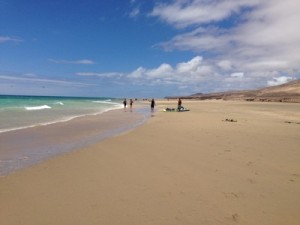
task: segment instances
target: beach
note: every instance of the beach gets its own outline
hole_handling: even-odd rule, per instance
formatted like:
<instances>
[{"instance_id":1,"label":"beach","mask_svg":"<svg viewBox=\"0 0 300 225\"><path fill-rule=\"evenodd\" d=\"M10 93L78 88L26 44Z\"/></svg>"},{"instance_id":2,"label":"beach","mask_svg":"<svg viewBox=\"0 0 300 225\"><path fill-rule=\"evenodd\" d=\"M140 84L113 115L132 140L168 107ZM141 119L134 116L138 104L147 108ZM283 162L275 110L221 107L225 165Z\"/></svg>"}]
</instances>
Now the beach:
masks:
<instances>
[{"instance_id":1,"label":"beach","mask_svg":"<svg viewBox=\"0 0 300 225\"><path fill-rule=\"evenodd\" d=\"M69 152L74 151L100 141L104 139L132 129L144 123L151 114L142 106L132 112L124 113L124 109L118 109L94 115L88 115L79 117L63 122L57 122L45 125L38 125L24 129L19 129L6 132L0 133L0 141L1 145L0 158L0 176L8 174L16 170L22 169L46 160L49 158Z\"/></svg>"},{"instance_id":2,"label":"beach","mask_svg":"<svg viewBox=\"0 0 300 225\"><path fill-rule=\"evenodd\" d=\"M300 218L300 104L227 101L183 101L183 106L191 110L186 112L162 112L165 107L176 107L176 100L156 100L156 113L141 125L82 147L75 151L71 151L7 175L0 177L0 222L5 225L36 225L40 224L55 225L59 224L70 225L197 225L202 224L206 225L231 224L254 225L260 224L269 225L299 225ZM126 114L125 121L130 120L130 112L115 111L106 113L119 113ZM60 127L52 129L53 134L60 136ZM77 127L88 127L79 123ZM88 121L78 120L86 125ZM64 123L55 125L63 127Z\"/></svg>"}]
</instances>

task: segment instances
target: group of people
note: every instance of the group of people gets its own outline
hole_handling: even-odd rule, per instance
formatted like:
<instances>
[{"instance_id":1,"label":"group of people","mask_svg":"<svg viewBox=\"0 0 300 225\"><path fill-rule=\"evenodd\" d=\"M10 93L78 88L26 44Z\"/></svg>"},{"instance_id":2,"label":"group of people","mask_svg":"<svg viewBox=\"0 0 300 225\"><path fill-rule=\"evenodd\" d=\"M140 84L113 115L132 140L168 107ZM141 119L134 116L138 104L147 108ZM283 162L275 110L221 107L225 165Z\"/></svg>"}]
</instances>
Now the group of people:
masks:
<instances>
[{"instance_id":1,"label":"group of people","mask_svg":"<svg viewBox=\"0 0 300 225\"><path fill-rule=\"evenodd\" d=\"M182 101L181 98L179 98L177 104L177 111L181 111L181 109L184 109L182 105ZM153 98L150 102L151 112L154 112L155 102L155 101ZM133 103L133 99L130 99L129 104L130 108L130 112L132 112ZM125 113L126 111L127 103L127 99L125 98L123 102L124 108Z\"/></svg>"},{"instance_id":2,"label":"group of people","mask_svg":"<svg viewBox=\"0 0 300 225\"><path fill-rule=\"evenodd\" d=\"M155 102L154 98L153 100L152 98L150 106L151 108L151 112L154 112ZM127 99L125 98L123 102L124 108L125 113L126 111L127 103ZM131 98L129 102L130 108L130 112L132 112L133 102L133 101Z\"/></svg>"},{"instance_id":3,"label":"group of people","mask_svg":"<svg viewBox=\"0 0 300 225\"><path fill-rule=\"evenodd\" d=\"M123 102L124 108L125 113L126 112L127 102L126 97ZM132 112L133 101L131 98L129 103L130 105L130 111Z\"/></svg>"}]
</instances>

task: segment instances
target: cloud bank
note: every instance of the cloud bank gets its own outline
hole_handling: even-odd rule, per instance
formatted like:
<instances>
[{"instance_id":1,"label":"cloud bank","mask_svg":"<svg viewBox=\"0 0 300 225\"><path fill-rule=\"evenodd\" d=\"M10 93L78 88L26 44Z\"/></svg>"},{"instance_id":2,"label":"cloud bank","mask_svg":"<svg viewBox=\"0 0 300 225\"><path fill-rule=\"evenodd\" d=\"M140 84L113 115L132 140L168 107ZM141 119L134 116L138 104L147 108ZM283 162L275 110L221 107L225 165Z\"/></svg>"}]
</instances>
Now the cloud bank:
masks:
<instances>
[{"instance_id":1,"label":"cloud bank","mask_svg":"<svg viewBox=\"0 0 300 225\"><path fill-rule=\"evenodd\" d=\"M214 77L218 86L223 79L223 88L239 88L269 85L285 82L291 79L299 78L300 56L300 31L297 26L300 20L300 2L296 0L255 0L251 1L235 0L229 0L225 1L217 0L213 1L199 0L176 0L168 4L157 4L152 11L150 15L158 18L162 21L177 29L181 33L171 39L158 45L164 49L170 51L174 50L191 51L202 56L206 61L207 67L205 71L206 76ZM203 74L194 73L194 81L203 80ZM192 77L190 72L185 75ZM244 82L248 82L247 86Z\"/></svg>"}]
</instances>

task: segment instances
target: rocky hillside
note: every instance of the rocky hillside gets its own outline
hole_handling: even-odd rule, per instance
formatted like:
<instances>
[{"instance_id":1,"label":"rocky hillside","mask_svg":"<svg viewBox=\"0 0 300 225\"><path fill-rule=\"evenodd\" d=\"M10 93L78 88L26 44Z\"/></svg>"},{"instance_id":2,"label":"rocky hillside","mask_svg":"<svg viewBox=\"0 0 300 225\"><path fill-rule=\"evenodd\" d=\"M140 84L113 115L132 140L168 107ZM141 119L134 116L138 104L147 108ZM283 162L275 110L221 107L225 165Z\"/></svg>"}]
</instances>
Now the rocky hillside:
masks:
<instances>
[{"instance_id":1,"label":"rocky hillside","mask_svg":"<svg viewBox=\"0 0 300 225\"><path fill-rule=\"evenodd\" d=\"M180 96L181 98L190 99L197 99L201 100L212 99L235 100L256 101L261 101L284 102L300 102L300 80L295 80L288 83L276 86L268 87L260 89L255 90L239 91L233 91L221 92L205 94L199 93L188 96Z\"/></svg>"}]
</instances>

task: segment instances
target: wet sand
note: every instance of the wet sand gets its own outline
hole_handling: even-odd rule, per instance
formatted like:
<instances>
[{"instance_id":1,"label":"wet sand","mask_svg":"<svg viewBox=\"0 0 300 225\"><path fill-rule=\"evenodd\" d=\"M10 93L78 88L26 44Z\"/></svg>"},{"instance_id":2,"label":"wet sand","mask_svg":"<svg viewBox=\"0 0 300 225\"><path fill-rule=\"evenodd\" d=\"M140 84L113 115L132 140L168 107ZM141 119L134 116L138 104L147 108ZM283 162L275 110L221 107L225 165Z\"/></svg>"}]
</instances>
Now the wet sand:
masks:
<instances>
[{"instance_id":1,"label":"wet sand","mask_svg":"<svg viewBox=\"0 0 300 225\"><path fill-rule=\"evenodd\" d=\"M45 162L0 178L0 221L7 225L20 224L24 225L51 224L75 225L79 224L128 225L154 224L159 225L190 225L204 224L208 225L231 224L255 225L259 224L270 225L278 224L299 225L300 218L300 104L230 102L216 101L194 102L183 101L183 106L190 108L191 112L160 112L166 106L176 107L176 102L168 101L161 101L156 103L158 112L143 125L135 129L81 149L51 159Z\"/></svg>"},{"instance_id":2,"label":"wet sand","mask_svg":"<svg viewBox=\"0 0 300 225\"><path fill-rule=\"evenodd\" d=\"M66 122L60 122L48 125L42 125L30 128L0 133L0 141L1 145L0 158L0 176L8 174L16 170L21 169L36 164L49 158L58 155L63 154L70 151L74 151L102 140L108 137L113 136L131 129L143 123L149 116L141 104L131 112L128 108L126 113L123 109L119 110L114 110L97 115L90 115L76 118Z\"/></svg>"}]
</instances>

